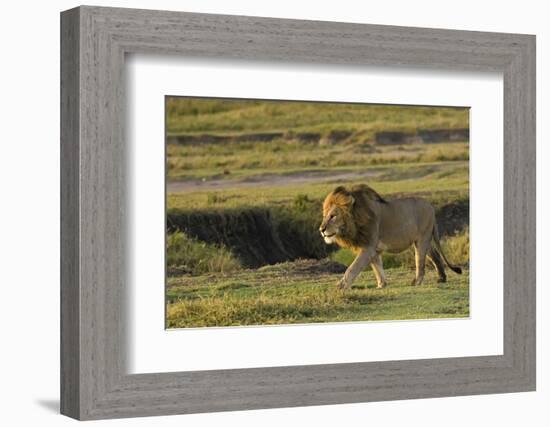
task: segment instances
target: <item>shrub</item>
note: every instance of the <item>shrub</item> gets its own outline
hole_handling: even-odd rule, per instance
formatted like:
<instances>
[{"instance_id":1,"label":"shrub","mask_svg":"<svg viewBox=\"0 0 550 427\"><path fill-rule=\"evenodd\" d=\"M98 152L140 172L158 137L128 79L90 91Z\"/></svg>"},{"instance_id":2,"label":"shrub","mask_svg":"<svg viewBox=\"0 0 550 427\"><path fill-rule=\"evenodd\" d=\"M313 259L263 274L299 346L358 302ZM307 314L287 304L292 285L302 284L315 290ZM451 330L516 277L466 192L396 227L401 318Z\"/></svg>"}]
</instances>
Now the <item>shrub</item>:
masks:
<instances>
[{"instance_id":1,"label":"shrub","mask_svg":"<svg viewBox=\"0 0 550 427\"><path fill-rule=\"evenodd\" d=\"M227 199L223 196L216 193L207 193L207 204L209 205L213 205L225 202L226 200Z\"/></svg>"},{"instance_id":2,"label":"shrub","mask_svg":"<svg viewBox=\"0 0 550 427\"><path fill-rule=\"evenodd\" d=\"M469 263L470 251L469 228L467 227L460 232L448 237L442 239L442 247L447 257L452 263L462 265L468 265Z\"/></svg>"},{"instance_id":3,"label":"shrub","mask_svg":"<svg viewBox=\"0 0 550 427\"><path fill-rule=\"evenodd\" d=\"M307 194L300 193L295 196L293 203L295 208L300 211L304 211L310 207L312 202Z\"/></svg>"},{"instance_id":4,"label":"shrub","mask_svg":"<svg viewBox=\"0 0 550 427\"><path fill-rule=\"evenodd\" d=\"M201 274L215 272L219 272L223 273L237 270L241 268L240 262L226 247L213 245L190 238L183 232L177 231L167 235L167 250L166 254L167 260L167 265L171 267L182 267L194 274Z\"/></svg>"}]
</instances>

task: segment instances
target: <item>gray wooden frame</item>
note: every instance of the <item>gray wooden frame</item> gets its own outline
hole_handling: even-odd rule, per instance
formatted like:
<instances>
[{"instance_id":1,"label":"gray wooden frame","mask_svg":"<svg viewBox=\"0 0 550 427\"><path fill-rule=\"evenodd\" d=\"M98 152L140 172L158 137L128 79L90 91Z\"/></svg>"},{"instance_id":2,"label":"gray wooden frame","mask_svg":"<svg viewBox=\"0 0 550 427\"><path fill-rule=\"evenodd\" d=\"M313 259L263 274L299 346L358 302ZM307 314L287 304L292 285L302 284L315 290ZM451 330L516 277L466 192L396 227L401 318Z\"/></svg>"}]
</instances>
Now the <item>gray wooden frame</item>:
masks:
<instances>
[{"instance_id":1,"label":"gray wooden frame","mask_svg":"<svg viewBox=\"0 0 550 427\"><path fill-rule=\"evenodd\" d=\"M156 11L90 7L84 6L61 13L61 413L79 419L94 419L329 404L535 390L535 36L527 35L460 31ZM157 53L201 57L272 60L322 64L411 66L456 70L488 70L504 73L504 355L493 356L359 363L127 375L125 368L125 279L127 275L125 210L124 59L126 53Z\"/></svg>"}]
</instances>

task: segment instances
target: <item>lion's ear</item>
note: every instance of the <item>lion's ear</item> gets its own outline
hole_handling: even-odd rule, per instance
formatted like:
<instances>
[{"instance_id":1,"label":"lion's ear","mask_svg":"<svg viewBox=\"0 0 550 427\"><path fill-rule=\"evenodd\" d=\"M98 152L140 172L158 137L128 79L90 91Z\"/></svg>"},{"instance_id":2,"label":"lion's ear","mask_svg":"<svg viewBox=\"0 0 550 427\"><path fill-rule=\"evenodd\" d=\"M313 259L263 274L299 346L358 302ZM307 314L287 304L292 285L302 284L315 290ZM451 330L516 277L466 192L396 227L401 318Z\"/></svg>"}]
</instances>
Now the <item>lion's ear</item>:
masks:
<instances>
[{"instance_id":1,"label":"lion's ear","mask_svg":"<svg viewBox=\"0 0 550 427\"><path fill-rule=\"evenodd\" d=\"M345 187L343 186L338 186L331 192L334 194L347 194L347 191Z\"/></svg>"},{"instance_id":2,"label":"lion's ear","mask_svg":"<svg viewBox=\"0 0 550 427\"><path fill-rule=\"evenodd\" d=\"M354 206L355 202L355 198L351 195L349 196L348 205L353 206Z\"/></svg>"}]
</instances>

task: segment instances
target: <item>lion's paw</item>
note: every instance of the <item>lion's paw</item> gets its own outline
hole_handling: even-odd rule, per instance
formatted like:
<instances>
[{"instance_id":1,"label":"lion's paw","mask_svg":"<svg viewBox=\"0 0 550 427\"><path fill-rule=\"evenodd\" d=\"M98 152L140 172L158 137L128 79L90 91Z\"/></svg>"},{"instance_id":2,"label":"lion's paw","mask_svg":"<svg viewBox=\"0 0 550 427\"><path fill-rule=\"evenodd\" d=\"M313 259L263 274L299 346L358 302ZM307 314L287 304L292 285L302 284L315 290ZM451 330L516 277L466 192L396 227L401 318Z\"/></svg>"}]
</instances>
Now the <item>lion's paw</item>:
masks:
<instances>
[{"instance_id":1,"label":"lion's paw","mask_svg":"<svg viewBox=\"0 0 550 427\"><path fill-rule=\"evenodd\" d=\"M346 289L350 287L350 286L347 281L343 278L338 281L337 280L336 287L339 289Z\"/></svg>"}]
</instances>

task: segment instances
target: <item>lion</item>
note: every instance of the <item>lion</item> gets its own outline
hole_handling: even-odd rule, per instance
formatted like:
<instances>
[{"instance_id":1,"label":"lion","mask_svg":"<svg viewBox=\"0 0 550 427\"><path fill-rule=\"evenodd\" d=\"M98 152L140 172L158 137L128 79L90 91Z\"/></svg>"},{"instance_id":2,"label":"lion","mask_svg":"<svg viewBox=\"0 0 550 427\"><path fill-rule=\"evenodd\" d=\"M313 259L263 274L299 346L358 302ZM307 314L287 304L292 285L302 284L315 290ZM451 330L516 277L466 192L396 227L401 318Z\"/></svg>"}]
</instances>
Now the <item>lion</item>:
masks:
<instances>
[{"instance_id":1,"label":"lion","mask_svg":"<svg viewBox=\"0 0 550 427\"><path fill-rule=\"evenodd\" d=\"M336 285L340 288L347 289L363 269L370 264L375 275L378 289L387 285L381 257L382 252L397 253L402 252L413 245L415 250L416 275L411 284L417 286L422 284L425 273L426 256L437 270L439 283L447 282L444 263L457 274L462 274L461 268L449 262L441 247L437 226L434 207L424 199L415 197L400 198L388 201L383 198L373 189L364 183L348 189L340 185L327 195L323 203L323 219L319 230L326 244L335 243L344 248L350 248L357 256Z\"/></svg>"}]
</instances>

